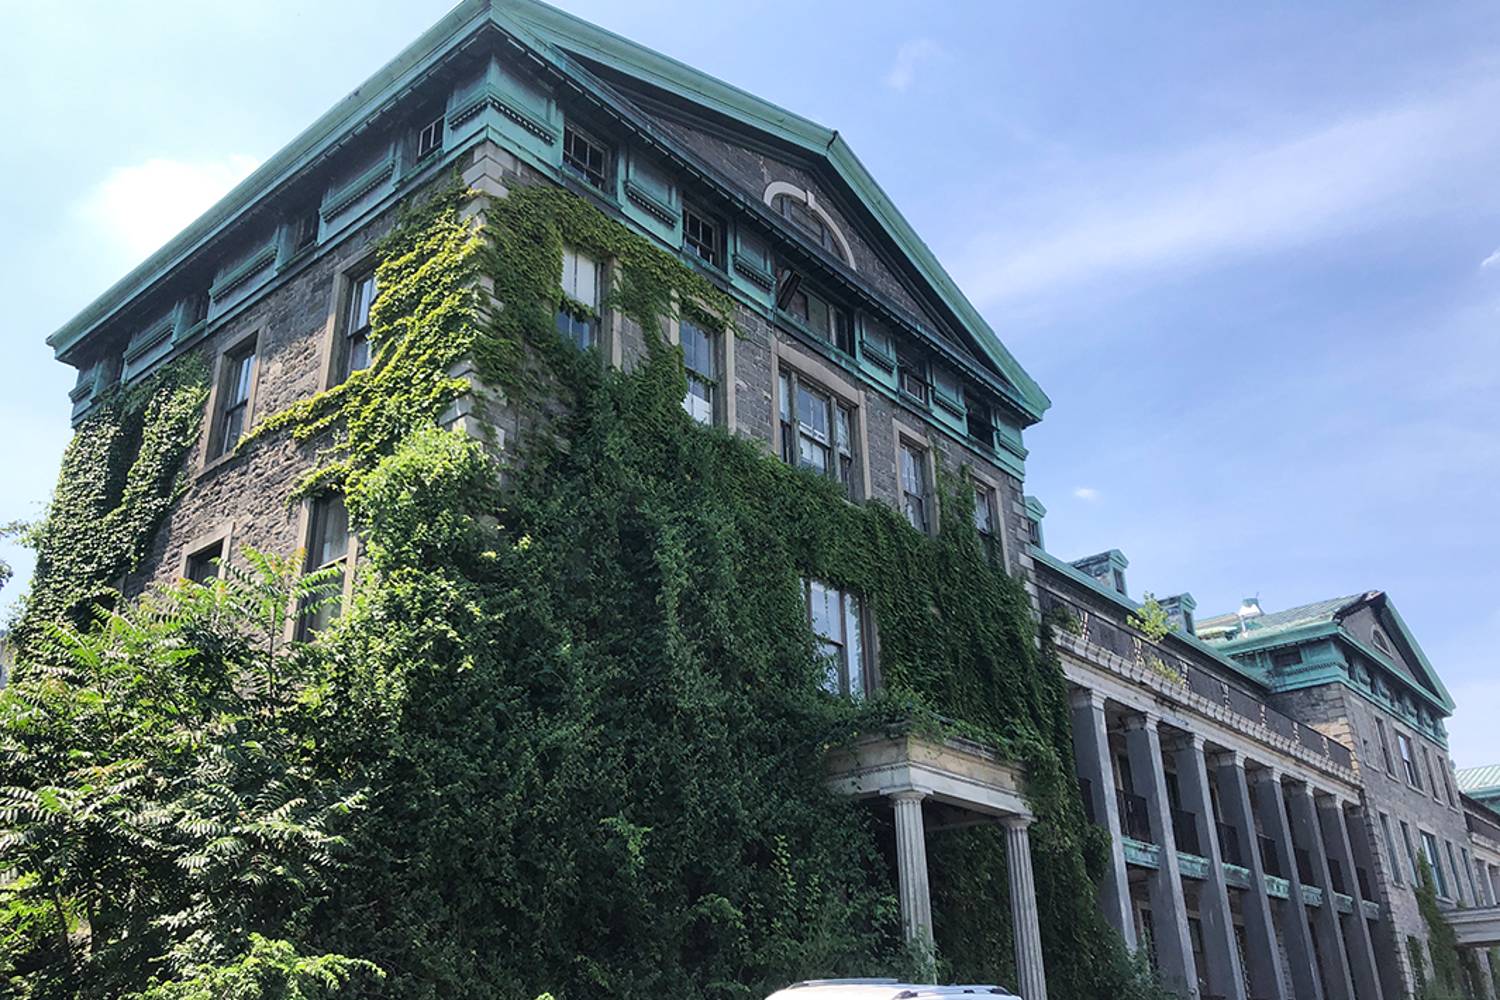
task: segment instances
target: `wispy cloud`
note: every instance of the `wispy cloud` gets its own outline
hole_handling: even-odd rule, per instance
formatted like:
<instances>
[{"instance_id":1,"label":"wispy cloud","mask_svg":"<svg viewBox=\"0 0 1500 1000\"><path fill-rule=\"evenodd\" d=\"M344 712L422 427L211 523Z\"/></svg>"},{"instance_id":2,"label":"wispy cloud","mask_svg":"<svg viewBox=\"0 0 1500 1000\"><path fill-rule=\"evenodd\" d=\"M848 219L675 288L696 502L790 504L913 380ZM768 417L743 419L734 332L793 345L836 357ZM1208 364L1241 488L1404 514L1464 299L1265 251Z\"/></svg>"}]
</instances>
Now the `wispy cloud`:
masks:
<instances>
[{"instance_id":1,"label":"wispy cloud","mask_svg":"<svg viewBox=\"0 0 1500 1000\"><path fill-rule=\"evenodd\" d=\"M1047 188L997 204L990 214L1006 223L974 238L958 268L964 287L980 304L1012 303L1072 286L1121 274L1172 273L1209 266L1228 255L1272 250L1351 232L1397 216L1443 208L1444 178L1467 164L1477 170L1491 160L1497 138L1491 116L1499 88L1489 83L1472 85L1416 102L1376 109L1276 135L1237 136L1208 145L1174 150L1143 160L1100 160L1074 175L1054 178Z\"/></svg>"},{"instance_id":2,"label":"wispy cloud","mask_svg":"<svg viewBox=\"0 0 1500 1000\"><path fill-rule=\"evenodd\" d=\"M235 154L219 159L190 161L156 157L137 164L116 168L75 204L75 216L131 262L138 261L157 249L242 180L259 162L253 157Z\"/></svg>"},{"instance_id":3,"label":"wispy cloud","mask_svg":"<svg viewBox=\"0 0 1500 1000\"><path fill-rule=\"evenodd\" d=\"M1496 268L1500 268L1500 249L1497 249L1482 261L1480 265L1481 269Z\"/></svg>"},{"instance_id":4,"label":"wispy cloud","mask_svg":"<svg viewBox=\"0 0 1500 1000\"><path fill-rule=\"evenodd\" d=\"M920 66L944 55L945 51L939 43L929 38L916 38L904 42L898 49L892 66L885 79L887 86L899 92L907 91L915 81L917 71Z\"/></svg>"},{"instance_id":5,"label":"wispy cloud","mask_svg":"<svg viewBox=\"0 0 1500 1000\"><path fill-rule=\"evenodd\" d=\"M1073 490L1073 495L1075 498L1089 502L1095 502L1101 498L1101 494L1097 489L1090 487L1078 487Z\"/></svg>"}]
</instances>

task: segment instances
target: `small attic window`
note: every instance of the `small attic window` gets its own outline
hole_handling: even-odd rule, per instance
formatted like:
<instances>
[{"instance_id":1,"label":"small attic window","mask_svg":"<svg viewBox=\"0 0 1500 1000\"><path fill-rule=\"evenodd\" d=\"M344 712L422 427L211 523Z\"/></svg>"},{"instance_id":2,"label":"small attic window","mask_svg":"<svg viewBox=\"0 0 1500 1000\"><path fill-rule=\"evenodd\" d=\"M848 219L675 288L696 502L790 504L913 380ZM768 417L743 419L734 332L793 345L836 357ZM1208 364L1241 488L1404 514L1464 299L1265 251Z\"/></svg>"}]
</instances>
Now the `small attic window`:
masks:
<instances>
[{"instance_id":1,"label":"small attic window","mask_svg":"<svg viewBox=\"0 0 1500 1000\"><path fill-rule=\"evenodd\" d=\"M602 190L607 188L609 164L609 152L603 144L570 125L565 127L563 146L563 160L565 167L590 185Z\"/></svg>"},{"instance_id":2,"label":"small attic window","mask_svg":"<svg viewBox=\"0 0 1500 1000\"><path fill-rule=\"evenodd\" d=\"M420 160L441 149L443 144L445 119L440 115L420 129L417 136L416 159Z\"/></svg>"},{"instance_id":3,"label":"small attic window","mask_svg":"<svg viewBox=\"0 0 1500 1000\"><path fill-rule=\"evenodd\" d=\"M1377 649L1388 654L1392 654L1392 649L1385 635L1381 629L1377 627L1373 630L1373 642Z\"/></svg>"}]
</instances>

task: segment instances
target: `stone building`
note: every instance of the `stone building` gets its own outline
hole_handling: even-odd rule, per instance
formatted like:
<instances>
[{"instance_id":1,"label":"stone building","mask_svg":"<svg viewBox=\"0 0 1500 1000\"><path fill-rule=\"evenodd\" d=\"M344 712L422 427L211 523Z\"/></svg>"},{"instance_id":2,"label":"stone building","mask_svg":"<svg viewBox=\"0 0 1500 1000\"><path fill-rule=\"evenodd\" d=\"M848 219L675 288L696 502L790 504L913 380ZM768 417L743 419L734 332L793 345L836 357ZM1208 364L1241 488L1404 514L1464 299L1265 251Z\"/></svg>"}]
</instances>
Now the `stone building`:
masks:
<instances>
[{"instance_id":1,"label":"stone building","mask_svg":"<svg viewBox=\"0 0 1500 1000\"><path fill-rule=\"evenodd\" d=\"M336 497L288 504L298 478L316 464L318 443L274 437L235 447L256 423L368 366L373 248L403 204L460 176L481 202L525 185L559 185L679 258L733 298L738 334L728 337L676 320L666 330L688 366L687 412L841 483L852 500L886 502L926 533L943 517L937 470L965 468L976 492L975 524L995 561L1026 584L1038 614L1050 622L1072 695L1078 771L1089 818L1106 828L1115 847L1100 897L1112 922L1184 996L1388 1000L1412 988L1411 943L1425 940L1410 888L1417 850L1426 853L1452 901L1488 901L1474 886L1469 830L1454 787L1441 726L1453 704L1390 604L1379 592L1277 615L1245 614L1195 623L1189 594L1164 602L1177 628L1155 639L1139 626L1118 550L1068 564L1044 550L1041 503L1024 495L1025 433L1050 405L838 134L533 0L468 0L278 153L202 217L48 339L60 360L78 369L72 416L81 421L114 385L139 383L173 358L196 354L211 365L211 396L188 482L130 585L219 574L241 546L305 555L308 569L339 567L350 581L360 552ZM1046 991L1031 883L1024 776L982 746L901 738L861 742L830 761L834 788L888 801L896 830L903 926L914 941L931 940L925 838L942 824L986 821L1006 826L1020 993L1041 1000ZM558 332L606 364L628 368L645 350L642 330L604 307L616 267L565 247L558 276L571 308L558 313ZM857 695L880 685L877 647L857 595L809 582L809 624L838 658L838 691ZM454 407L452 420L486 432L503 450L518 432L517 414L479 397Z\"/></svg>"}]
</instances>

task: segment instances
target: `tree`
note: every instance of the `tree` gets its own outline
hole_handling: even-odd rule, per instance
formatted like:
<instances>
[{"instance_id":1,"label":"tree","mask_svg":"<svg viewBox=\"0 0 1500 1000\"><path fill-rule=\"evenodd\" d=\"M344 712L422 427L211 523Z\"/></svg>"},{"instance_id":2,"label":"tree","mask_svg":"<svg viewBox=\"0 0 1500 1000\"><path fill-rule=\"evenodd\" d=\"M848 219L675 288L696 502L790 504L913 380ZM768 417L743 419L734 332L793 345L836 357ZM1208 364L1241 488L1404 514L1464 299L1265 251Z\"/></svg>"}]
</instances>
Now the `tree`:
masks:
<instances>
[{"instance_id":1,"label":"tree","mask_svg":"<svg viewBox=\"0 0 1500 1000\"><path fill-rule=\"evenodd\" d=\"M249 570L235 570L209 587L184 581L116 611L102 612L91 629L52 624L44 663L29 665L0 697L0 963L33 996L118 996L146 986L148 975L233 961L251 945L251 932L293 924L322 894L344 844L339 828L362 801L362 791L315 755L324 714L322 662L308 646L286 642L289 609L318 597L328 580L295 575L291 561L246 552Z\"/></svg>"}]
</instances>

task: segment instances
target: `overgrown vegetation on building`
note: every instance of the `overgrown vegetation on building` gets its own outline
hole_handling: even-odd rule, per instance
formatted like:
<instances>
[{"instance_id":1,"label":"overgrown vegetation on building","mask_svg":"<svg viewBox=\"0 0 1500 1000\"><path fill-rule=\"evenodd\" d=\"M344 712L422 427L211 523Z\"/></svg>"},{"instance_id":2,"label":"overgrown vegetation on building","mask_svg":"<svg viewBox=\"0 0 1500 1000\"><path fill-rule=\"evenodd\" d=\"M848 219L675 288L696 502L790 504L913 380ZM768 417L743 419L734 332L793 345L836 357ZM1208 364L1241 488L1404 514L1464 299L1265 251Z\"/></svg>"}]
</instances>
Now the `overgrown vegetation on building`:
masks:
<instances>
[{"instance_id":1,"label":"overgrown vegetation on building","mask_svg":"<svg viewBox=\"0 0 1500 1000\"><path fill-rule=\"evenodd\" d=\"M303 491L341 490L366 552L353 606L311 644L280 645L285 610L323 586L268 557L209 589L188 584L67 634L17 684L0 698L0 852L9 871L0 935L17 996L195 998L231 982L246 996L583 997L757 998L796 977L906 972L915 958L901 945L888 825L880 812L825 789L823 751L864 730L906 723L941 731L947 717L1025 762L1034 811L1033 856L1050 988L1058 997L1133 997L1151 993L1098 909L1091 877L1104 862L1100 834L1084 821L1074 776L1065 687L1058 664L1037 646L1025 593L983 556L958 470L948 470L941 534L925 537L884 504L851 505L831 483L776 462L756 444L696 425L684 412L681 356L661 338L658 319L683 302L725 326L730 302L679 263L562 191L528 187L488 206L481 240L453 194L409 216L382 247L372 369L262 424L257 436L288 432L327 447ZM1004 845L993 829L936 833L929 843L940 966L961 980L1012 980ZM55 553L86 513L139 503L128 538L171 503L177 480L152 469L189 446L197 424L182 420L139 474L113 438L84 429L70 454L51 517L37 534ZM609 370L554 335L562 243L622 261L624 282L609 302L646 329L648 356L630 373ZM866 704L825 695L800 587L806 576L861 593L878 626L883 696ZM483 444L437 427L465 386L451 372L466 357L516 405L563 401L503 478ZM72 621L114 556L72 564L50 555L37 589L31 620ZM479 283L491 283L503 309L488 310Z\"/></svg>"}]
</instances>

